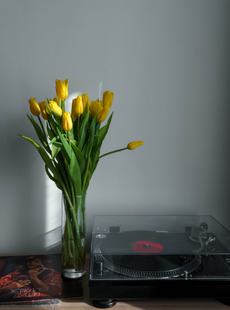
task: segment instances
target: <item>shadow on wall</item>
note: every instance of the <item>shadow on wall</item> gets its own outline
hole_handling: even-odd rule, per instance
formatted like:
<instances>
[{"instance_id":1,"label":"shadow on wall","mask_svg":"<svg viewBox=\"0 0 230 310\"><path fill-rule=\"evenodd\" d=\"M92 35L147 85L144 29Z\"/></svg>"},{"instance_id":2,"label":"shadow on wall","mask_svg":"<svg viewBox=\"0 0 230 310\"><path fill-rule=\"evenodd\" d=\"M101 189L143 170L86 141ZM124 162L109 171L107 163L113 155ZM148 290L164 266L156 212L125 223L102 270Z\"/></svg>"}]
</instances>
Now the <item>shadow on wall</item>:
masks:
<instances>
[{"instance_id":1,"label":"shadow on wall","mask_svg":"<svg viewBox=\"0 0 230 310\"><path fill-rule=\"evenodd\" d=\"M31 125L25 119L25 114L14 122L14 128L10 131L6 131L7 141L11 141L5 145L3 141L2 156L7 159L7 164L2 160L0 185L1 193L1 206L2 210L0 220L1 231L5 233L5 238L1 238L0 243L0 254L7 254L44 253L48 252L57 253L61 251L61 193L53 182L47 177L44 167L44 163L36 149L29 143L17 135L18 131L30 137L36 141L38 140Z\"/></svg>"},{"instance_id":2,"label":"shadow on wall","mask_svg":"<svg viewBox=\"0 0 230 310\"><path fill-rule=\"evenodd\" d=\"M55 183L49 179L45 172L44 166L41 171L43 181L39 180L42 184L40 187L40 194L35 193L30 197L33 202L37 195L36 206L31 202L30 205L30 228L29 249L30 253L60 253L61 251L61 191L57 188Z\"/></svg>"}]
</instances>

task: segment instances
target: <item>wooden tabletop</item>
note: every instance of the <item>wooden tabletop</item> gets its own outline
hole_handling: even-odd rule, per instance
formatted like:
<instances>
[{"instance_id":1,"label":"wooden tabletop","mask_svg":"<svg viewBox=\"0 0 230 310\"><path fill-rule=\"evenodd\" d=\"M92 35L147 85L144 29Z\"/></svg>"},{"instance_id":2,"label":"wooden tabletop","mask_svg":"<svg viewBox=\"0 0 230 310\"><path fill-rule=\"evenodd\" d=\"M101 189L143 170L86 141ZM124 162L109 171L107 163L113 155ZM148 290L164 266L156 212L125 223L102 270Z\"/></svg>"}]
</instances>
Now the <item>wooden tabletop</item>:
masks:
<instances>
[{"instance_id":1,"label":"wooden tabletop","mask_svg":"<svg viewBox=\"0 0 230 310\"><path fill-rule=\"evenodd\" d=\"M225 305L218 300L210 299L154 299L148 300L144 299L132 300L126 300L118 301L114 307L109 309L124 310L135 310L139 309L148 310L168 310L170 309L179 310L218 310L226 309L230 310L230 307ZM58 306L19 306L20 310L37 310L39 307L39 310L72 310L76 310L98 309L93 306L89 296L88 279L89 281L89 253L87 256L87 269L86 274L82 277L83 289L83 298L79 299L65 299L60 302ZM0 310L15 310L15 306L1 306Z\"/></svg>"}]
</instances>

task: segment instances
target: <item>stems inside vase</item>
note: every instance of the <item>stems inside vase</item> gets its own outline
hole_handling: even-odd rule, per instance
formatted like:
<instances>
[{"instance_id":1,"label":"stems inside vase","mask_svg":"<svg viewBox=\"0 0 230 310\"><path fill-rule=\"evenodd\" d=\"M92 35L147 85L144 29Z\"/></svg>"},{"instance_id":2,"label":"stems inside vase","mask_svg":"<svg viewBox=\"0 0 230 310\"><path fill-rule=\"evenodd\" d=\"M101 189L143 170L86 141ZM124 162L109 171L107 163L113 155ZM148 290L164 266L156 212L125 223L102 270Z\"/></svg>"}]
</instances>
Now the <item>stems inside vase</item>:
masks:
<instances>
[{"instance_id":1,"label":"stems inside vase","mask_svg":"<svg viewBox=\"0 0 230 310\"><path fill-rule=\"evenodd\" d=\"M85 269L85 258L86 248L85 243L86 239L85 232L85 195L79 196L67 196L63 194L63 225L62 223L63 229L62 256L62 268L67 269L75 269L77 273L77 271Z\"/></svg>"}]
</instances>

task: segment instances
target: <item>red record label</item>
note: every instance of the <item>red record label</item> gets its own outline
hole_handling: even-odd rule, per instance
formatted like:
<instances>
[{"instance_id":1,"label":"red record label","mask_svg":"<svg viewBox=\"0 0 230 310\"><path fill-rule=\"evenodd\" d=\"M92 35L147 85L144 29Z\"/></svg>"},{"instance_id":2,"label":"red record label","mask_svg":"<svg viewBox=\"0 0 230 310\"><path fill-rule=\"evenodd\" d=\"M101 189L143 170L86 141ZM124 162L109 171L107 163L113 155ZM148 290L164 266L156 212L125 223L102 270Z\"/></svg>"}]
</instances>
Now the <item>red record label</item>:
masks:
<instances>
[{"instance_id":1,"label":"red record label","mask_svg":"<svg viewBox=\"0 0 230 310\"><path fill-rule=\"evenodd\" d=\"M147 241L139 241L132 244L132 249L137 252L142 253L158 253L162 251L163 250L163 246L162 245L155 242Z\"/></svg>"}]
</instances>

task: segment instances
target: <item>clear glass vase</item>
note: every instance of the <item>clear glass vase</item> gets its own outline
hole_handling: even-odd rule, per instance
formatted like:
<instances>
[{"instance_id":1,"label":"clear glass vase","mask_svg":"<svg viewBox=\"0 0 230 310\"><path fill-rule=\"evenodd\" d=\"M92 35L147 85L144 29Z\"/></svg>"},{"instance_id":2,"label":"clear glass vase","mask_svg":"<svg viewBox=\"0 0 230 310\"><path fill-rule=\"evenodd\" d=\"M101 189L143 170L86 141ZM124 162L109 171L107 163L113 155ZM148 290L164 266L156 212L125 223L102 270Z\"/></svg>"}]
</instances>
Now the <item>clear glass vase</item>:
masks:
<instances>
[{"instance_id":1,"label":"clear glass vase","mask_svg":"<svg viewBox=\"0 0 230 310\"><path fill-rule=\"evenodd\" d=\"M76 196L67 196L62 193L62 273L64 277L69 278L78 278L82 277L85 273L86 249L86 239L85 216L85 207L86 195Z\"/></svg>"}]
</instances>

